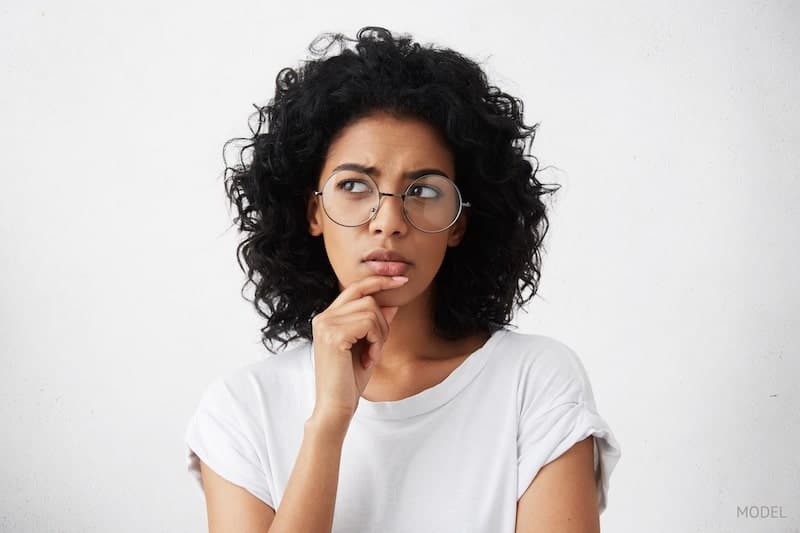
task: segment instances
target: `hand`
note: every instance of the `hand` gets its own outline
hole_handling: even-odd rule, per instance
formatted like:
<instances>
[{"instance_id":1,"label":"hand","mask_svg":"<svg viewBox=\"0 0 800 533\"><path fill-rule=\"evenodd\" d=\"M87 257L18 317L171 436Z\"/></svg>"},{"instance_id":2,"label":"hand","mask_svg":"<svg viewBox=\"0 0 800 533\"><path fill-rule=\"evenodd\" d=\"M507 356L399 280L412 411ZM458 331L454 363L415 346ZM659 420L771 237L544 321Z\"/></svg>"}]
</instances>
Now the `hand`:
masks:
<instances>
[{"instance_id":1,"label":"hand","mask_svg":"<svg viewBox=\"0 0 800 533\"><path fill-rule=\"evenodd\" d=\"M316 315L312 320L316 390L316 403L313 414L328 417L342 417L348 424L357 407L359 399L371 377L373 365L379 361L383 346L389 334L389 326L399 307L379 307L374 297L370 295L383 290L391 290L403 286L409 279L403 278L398 280L385 276L374 275L355 282L343 290L326 310Z\"/></svg>"}]
</instances>

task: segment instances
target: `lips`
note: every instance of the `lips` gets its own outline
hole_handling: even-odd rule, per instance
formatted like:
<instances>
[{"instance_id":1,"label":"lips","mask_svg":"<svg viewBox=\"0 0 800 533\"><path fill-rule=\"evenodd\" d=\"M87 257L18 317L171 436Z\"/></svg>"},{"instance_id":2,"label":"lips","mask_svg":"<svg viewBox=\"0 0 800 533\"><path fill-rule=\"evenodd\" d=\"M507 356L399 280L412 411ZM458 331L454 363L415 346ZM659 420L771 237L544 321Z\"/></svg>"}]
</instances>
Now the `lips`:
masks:
<instances>
[{"instance_id":1,"label":"lips","mask_svg":"<svg viewBox=\"0 0 800 533\"><path fill-rule=\"evenodd\" d=\"M377 248L369 252L363 259L364 263L376 274L389 276L404 275L412 264L403 256L397 252L381 248Z\"/></svg>"},{"instance_id":2,"label":"lips","mask_svg":"<svg viewBox=\"0 0 800 533\"><path fill-rule=\"evenodd\" d=\"M376 248L370 251L367 255L364 256L364 261L391 261L401 263L409 263L408 259L393 250L388 250L385 248Z\"/></svg>"},{"instance_id":3,"label":"lips","mask_svg":"<svg viewBox=\"0 0 800 533\"><path fill-rule=\"evenodd\" d=\"M370 251L363 259L365 261L385 261L392 262L411 263L406 258L397 252L383 248L377 248Z\"/></svg>"},{"instance_id":4,"label":"lips","mask_svg":"<svg viewBox=\"0 0 800 533\"><path fill-rule=\"evenodd\" d=\"M410 267L409 263L389 261L366 261L365 263L375 274L389 276L404 275Z\"/></svg>"}]
</instances>

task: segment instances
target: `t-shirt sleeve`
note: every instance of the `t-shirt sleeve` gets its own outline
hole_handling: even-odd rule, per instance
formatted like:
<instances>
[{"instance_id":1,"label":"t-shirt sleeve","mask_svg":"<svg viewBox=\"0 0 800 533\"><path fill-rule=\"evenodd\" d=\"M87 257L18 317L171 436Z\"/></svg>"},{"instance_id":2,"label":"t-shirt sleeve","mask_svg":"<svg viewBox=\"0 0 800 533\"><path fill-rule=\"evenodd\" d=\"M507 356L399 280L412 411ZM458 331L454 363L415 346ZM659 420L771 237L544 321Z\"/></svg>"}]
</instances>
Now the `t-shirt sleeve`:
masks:
<instances>
[{"instance_id":1,"label":"t-shirt sleeve","mask_svg":"<svg viewBox=\"0 0 800 533\"><path fill-rule=\"evenodd\" d=\"M594 468L599 513L603 512L607 505L610 476L621 455L621 449L606 421L598 414L588 376L578 356L568 346L556 341L538 356L523 377L520 395L522 402L518 434L518 499L522 496L541 468L559 457L574 445L590 436L594 436Z\"/></svg>"},{"instance_id":2,"label":"t-shirt sleeve","mask_svg":"<svg viewBox=\"0 0 800 533\"><path fill-rule=\"evenodd\" d=\"M271 474L264 449L263 438L259 439L259 431L250 414L246 412L223 379L219 379L208 386L195 412L191 418L185 433L185 438L188 470L203 490L202 479L200 471L200 460L223 478L245 489L274 509L273 497L270 488Z\"/></svg>"}]
</instances>

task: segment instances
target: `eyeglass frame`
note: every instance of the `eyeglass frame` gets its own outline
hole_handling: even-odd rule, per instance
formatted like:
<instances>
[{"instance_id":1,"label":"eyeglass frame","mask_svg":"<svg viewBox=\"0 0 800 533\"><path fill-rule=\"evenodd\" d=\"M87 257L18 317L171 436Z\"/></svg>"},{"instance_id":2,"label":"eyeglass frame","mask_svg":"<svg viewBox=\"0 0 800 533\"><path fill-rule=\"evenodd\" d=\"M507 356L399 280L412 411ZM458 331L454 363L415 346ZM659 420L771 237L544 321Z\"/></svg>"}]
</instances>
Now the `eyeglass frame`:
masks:
<instances>
[{"instance_id":1,"label":"eyeglass frame","mask_svg":"<svg viewBox=\"0 0 800 533\"><path fill-rule=\"evenodd\" d=\"M368 219L361 223L353 225L348 225L342 224L331 217L327 211L324 204L324 199L322 199L322 204L323 210L328 218L338 225L345 227L358 227L368 223L374 219L381 206L381 201L384 196L397 197L401 198L403 214L407 222L420 231L433 234L445 231L453 226L458 220L463 210L463 207L472 207L471 202L464 202L460 190L453 180L440 174L430 173L418 177L406 188L405 192L400 194L383 192L379 190L378 185L375 181L369 174L362 172L358 172L369 179L374 184L378 194L377 206L371 209L371 214ZM415 225L410 219L406 210L405 199L410 189L420 180L431 176L443 178L450 182L456 191L459 202L459 206L458 211L450 224L440 230L430 231L422 229ZM344 172L344 169L335 171L328 176L325 181L322 188L323 190L331 178L339 172ZM322 198L323 194L321 191L312 190L313 194Z\"/></svg>"}]
</instances>

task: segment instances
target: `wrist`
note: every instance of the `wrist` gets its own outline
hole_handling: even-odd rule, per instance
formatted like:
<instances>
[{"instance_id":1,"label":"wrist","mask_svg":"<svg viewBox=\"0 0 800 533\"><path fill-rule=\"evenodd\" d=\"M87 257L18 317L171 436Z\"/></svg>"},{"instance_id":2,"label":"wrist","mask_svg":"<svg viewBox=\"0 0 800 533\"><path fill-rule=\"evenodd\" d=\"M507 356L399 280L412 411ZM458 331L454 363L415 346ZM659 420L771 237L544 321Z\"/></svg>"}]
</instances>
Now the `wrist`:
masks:
<instances>
[{"instance_id":1,"label":"wrist","mask_svg":"<svg viewBox=\"0 0 800 533\"><path fill-rule=\"evenodd\" d=\"M305 422L305 430L320 433L332 437L339 437L343 438L349 427L352 416L347 413L324 411L315 409L311 416Z\"/></svg>"}]
</instances>

